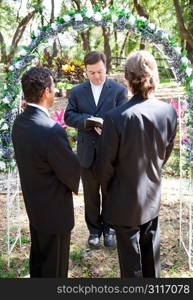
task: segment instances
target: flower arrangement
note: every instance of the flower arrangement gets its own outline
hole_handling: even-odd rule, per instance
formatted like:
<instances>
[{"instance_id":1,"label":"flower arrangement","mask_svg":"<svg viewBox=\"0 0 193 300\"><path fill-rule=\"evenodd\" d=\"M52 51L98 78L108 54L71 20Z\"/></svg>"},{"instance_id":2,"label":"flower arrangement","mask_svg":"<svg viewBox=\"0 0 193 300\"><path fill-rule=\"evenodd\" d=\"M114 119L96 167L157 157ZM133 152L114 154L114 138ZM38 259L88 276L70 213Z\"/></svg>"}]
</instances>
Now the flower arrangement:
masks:
<instances>
[{"instance_id":1,"label":"flower arrangement","mask_svg":"<svg viewBox=\"0 0 193 300\"><path fill-rule=\"evenodd\" d=\"M55 121L62 127L66 128L67 126L64 121L64 109L62 109L59 113L56 109L54 112L51 117L54 121Z\"/></svg>"},{"instance_id":2,"label":"flower arrangement","mask_svg":"<svg viewBox=\"0 0 193 300\"><path fill-rule=\"evenodd\" d=\"M71 60L66 56L57 56L52 58L54 59L50 59L51 55L47 52L46 52L43 57L42 61L41 62L42 66L46 67L50 69L54 72L55 76L55 78L60 80L62 77L63 81L68 82L73 84L78 83L85 80L84 73L85 73L85 69L84 65L81 61L77 60Z\"/></svg>"},{"instance_id":3,"label":"flower arrangement","mask_svg":"<svg viewBox=\"0 0 193 300\"><path fill-rule=\"evenodd\" d=\"M22 72L38 58L38 47L44 45L48 39L54 36L58 33L62 33L70 27L77 29L83 30L90 26L114 26L118 31L127 30L142 35L144 39L148 41L161 47L168 60L170 67L173 71L177 82L185 87L186 91L186 99L187 103L186 116L186 122L188 129L188 134L190 142L189 146L189 165L193 174L193 116L192 112L193 104L193 75L191 63L186 57L186 53L180 50L173 37L162 29L156 26L143 17L133 15L131 11L125 8L112 6L107 9L103 9L99 7L92 9L86 7L81 11L71 11L67 12L61 17L56 18L55 23L49 24L40 28L37 32L32 33L30 46L23 46L23 50L20 55L13 58L7 74L7 83L2 85L0 95L1 100L0 105L0 154L0 170L6 171L14 167L13 152L11 142L11 130L13 122L18 111L18 106L17 102L20 97L21 90L19 81ZM67 65L62 63L63 67L62 72L72 72L72 69L69 70Z\"/></svg>"}]
</instances>

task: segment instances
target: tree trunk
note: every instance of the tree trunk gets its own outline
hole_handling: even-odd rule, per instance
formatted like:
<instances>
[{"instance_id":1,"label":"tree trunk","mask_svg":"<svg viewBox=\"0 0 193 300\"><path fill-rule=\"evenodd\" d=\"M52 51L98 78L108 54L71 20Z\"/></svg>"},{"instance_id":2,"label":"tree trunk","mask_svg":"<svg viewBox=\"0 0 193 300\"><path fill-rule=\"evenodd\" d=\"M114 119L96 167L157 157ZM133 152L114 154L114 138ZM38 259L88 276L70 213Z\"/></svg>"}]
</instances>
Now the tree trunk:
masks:
<instances>
[{"instance_id":1,"label":"tree trunk","mask_svg":"<svg viewBox=\"0 0 193 300\"><path fill-rule=\"evenodd\" d=\"M123 55L123 52L125 48L126 43L129 36L129 32L128 30L125 36L125 38L120 51L120 57L124 56Z\"/></svg>"},{"instance_id":2,"label":"tree trunk","mask_svg":"<svg viewBox=\"0 0 193 300\"><path fill-rule=\"evenodd\" d=\"M188 44L190 43L186 43L186 49L188 53L188 55L187 55L193 66L193 48Z\"/></svg>"},{"instance_id":3,"label":"tree trunk","mask_svg":"<svg viewBox=\"0 0 193 300\"><path fill-rule=\"evenodd\" d=\"M142 36L141 38L140 45L140 50L145 50L145 40Z\"/></svg>"},{"instance_id":4,"label":"tree trunk","mask_svg":"<svg viewBox=\"0 0 193 300\"><path fill-rule=\"evenodd\" d=\"M90 32L89 30L85 32L81 32L81 34L80 34L83 44L83 50L87 53L89 52L91 48L90 47ZM79 0L72 0L73 4L75 5L77 10L80 10L81 8L81 1Z\"/></svg>"},{"instance_id":5,"label":"tree trunk","mask_svg":"<svg viewBox=\"0 0 193 300\"><path fill-rule=\"evenodd\" d=\"M119 60L118 58L119 54L119 50L118 41L117 33L116 29L114 29L114 33L115 45L115 55L116 59L115 62L116 68L119 64Z\"/></svg>"},{"instance_id":6,"label":"tree trunk","mask_svg":"<svg viewBox=\"0 0 193 300\"><path fill-rule=\"evenodd\" d=\"M83 50L86 52L84 53L88 53L91 49L90 44L90 31L88 30L85 32L81 32L81 36L83 43Z\"/></svg>"},{"instance_id":7,"label":"tree trunk","mask_svg":"<svg viewBox=\"0 0 193 300\"><path fill-rule=\"evenodd\" d=\"M54 21L54 13L55 5L55 1L53 0L51 0L51 10L50 23L53 23Z\"/></svg>"},{"instance_id":8,"label":"tree trunk","mask_svg":"<svg viewBox=\"0 0 193 300\"><path fill-rule=\"evenodd\" d=\"M1 63L5 63L6 61L7 56L5 42L4 43L4 38L1 32L0 33L0 46L1 56L0 54L1 58L0 61Z\"/></svg>"},{"instance_id":9,"label":"tree trunk","mask_svg":"<svg viewBox=\"0 0 193 300\"><path fill-rule=\"evenodd\" d=\"M41 25L43 28L44 24L44 19L42 5L42 0L38 0L38 2L39 8L38 8L40 16L41 21Z\"/></svg>"},{"instance_id":10,"label":"tree trunk","mask_svg":"<svg viewBox=\"0 0 193 300\"><path fill-rule=\"evenodd\" d=\"M107 66L106 64L107 69L107 73L109 73L110 72L112 68L111 61L111 56L110 39L110 28L108 28L104 26L102 26L103 35L104 39L104 52L106 56L107 60Z\"/></svg>"},{"instance_id":11,"label":"tree trunk","mask_svg":"<svg viewBox=\"0 0 193 300\"><path fill-rule=\"evenodd\" d=\"M185 26L185 24L183 16L181 7L178 0L173 0L174 5L176 13L176 16L177 18L180 31L180 33L183 39L186 41L187 45L186 47L190 53L189 52L189 57L192 63L193 63L193 58L191 54L193 51L193 37L190 32Z\"/></svg>"},{"instance_id":12,"label":"tree trunk","mask_svg":"<svg viewBox=\"0 0 193 300\"><path fill-rule=\"evenodd\" d=\"M134 5L134 6L140 16L142 16L148 19L149 17L148 13L147 12L143 6L139 3L139 0L135 0L133 1Z\"/></svg>"},{"instance_id":13,"label":"tree trunk","mask_svg":"<svg viewBox=\"0 0 193 300\"><path fill-rule=\"evenodd\" d=\"M140 16L142 16L148 19L149 17L149 15L145 9L139 2L139 0L134 0L134 6ZM145 48L145 46L143 38L141 36L140 49L140 50L144 50Z\"/></svg>"}]
</instances>

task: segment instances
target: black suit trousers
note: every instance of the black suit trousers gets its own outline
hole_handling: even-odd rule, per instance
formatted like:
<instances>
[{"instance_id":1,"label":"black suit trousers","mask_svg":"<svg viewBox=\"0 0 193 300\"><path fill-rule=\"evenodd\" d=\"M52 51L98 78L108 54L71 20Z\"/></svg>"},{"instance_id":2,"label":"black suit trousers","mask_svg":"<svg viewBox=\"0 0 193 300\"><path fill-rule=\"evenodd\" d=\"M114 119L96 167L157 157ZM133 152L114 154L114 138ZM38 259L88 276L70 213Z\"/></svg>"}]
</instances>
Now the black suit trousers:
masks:
<instances>
[{"instance_id":1,"label":"black suit trousers","mask_svg":"<svg viewBox=\"0 0 193 300\"><path fill-rule=\"evenodd\" d=\"M91 234L98 234L99 236L103 233L108 233L110 229L108 225L104 223L103 218L104 205L105 201L104 200L104 196L100 190L100 184L95 172L95 160L91 166L92 167L86 168L81 167L81 175L83 187L84 194L85 212L85 219L88 229Z\"/></svg>"},{"instance_id":2,"label":"black suit trousers","mask_svg":"<svg viewBox=\"0 0 193 300\"><path fill-rule=\"evenodd\" d=\"M131 227L115 227L116 236L117 240L117 246L119 261L121 277L122 278L147 277L156 278L160 277L160 242L159 227L158 216L156 218L142 225Z\"/></svg>"},{"instance_id":3,"label":"black suit trousers","mask_svg":"<svg viewBox=\"0 0 193 300\"><path fill-rule=\"evenodd\" d=\"M66 278L68 273L69 254L70 242L70 234L55 234L43 233L38 231L30 224L31 241L30 258L30 277L56 278Z\"/></svg>"}]
</instances>

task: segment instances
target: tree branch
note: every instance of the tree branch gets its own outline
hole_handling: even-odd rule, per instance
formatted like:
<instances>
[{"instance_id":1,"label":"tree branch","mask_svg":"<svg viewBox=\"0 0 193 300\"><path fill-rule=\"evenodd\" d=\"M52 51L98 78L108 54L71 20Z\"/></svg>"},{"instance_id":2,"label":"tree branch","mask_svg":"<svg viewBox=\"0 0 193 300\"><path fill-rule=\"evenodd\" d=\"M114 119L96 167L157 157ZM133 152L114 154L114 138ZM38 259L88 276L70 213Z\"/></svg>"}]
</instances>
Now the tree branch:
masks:
<instances>
[{"instance_id":1,"label":"tree branch","mask_svg":"<svg viewBox=\"0 0 193 300\"><path fill-rule=\"evenodd\" d=\"M12 40L12 44L10 52L8 59L8 63L10 61L12 57L16 50L18 44L22 36L24 31L25 31L26 27L30 21L34 16L36 14L36 10L34 10L25 17L22 20L19 24L16 30Z\"/></svg>"},{"instance_id":2,"label":"tree branch","mask_svg":"<svg viewBox=\"0 0 193 300\"><path fill-rule=\"evenodd\" d=\"M193 38L192 36L186 28L185 25L183 16L181 8L178 0L173 0L174 5L175 9L178 22L180 31L182 36L190 46L193 50Z\"/></svg>"},{"instance_id":3,"label":"tree branch","mask_svg":"<svg viewBox=\"0 0 193 300\"><path fill-rule=\"evenodd\" d=\"M78 10L80 10L81 9L81 5L80 0L73 0L74 4L76 4Z\"/></svg>"},{"instance_id":4,"label":"tree branch","mask_svg":"<svg viewBox=\"0 0 193 300\"><path fill-rule=\"evenodd\" d=\"M139 2L139 0L134 0L134 6L140 16L142 16L148 19L149 17L148 13L147 12L144 8Z\"/></svg>"}]
</instances>

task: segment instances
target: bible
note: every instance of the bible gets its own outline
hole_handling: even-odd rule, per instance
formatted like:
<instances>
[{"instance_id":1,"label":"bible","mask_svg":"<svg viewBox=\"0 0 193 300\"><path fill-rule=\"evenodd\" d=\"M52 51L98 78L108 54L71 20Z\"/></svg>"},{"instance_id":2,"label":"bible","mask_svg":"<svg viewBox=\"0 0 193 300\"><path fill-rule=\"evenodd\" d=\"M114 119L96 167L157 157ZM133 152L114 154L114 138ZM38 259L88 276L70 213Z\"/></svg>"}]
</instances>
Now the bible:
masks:
<instances>
[{"instance_id":1,"label":"bible","mask_svg":"<svg viewBox=\"0 0 193 300\"><path fill-rule=\"evenodd\" d=\"M85 128L90 129L94 129L94 127L97 127L102 128L103 126L103 119L101 118L95 117L91 117L85 120Z\"/></svg>"}]
</instances>

